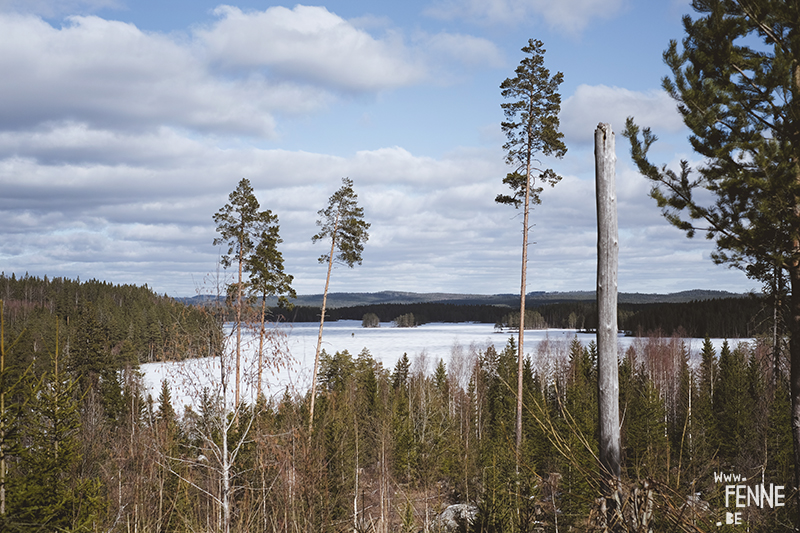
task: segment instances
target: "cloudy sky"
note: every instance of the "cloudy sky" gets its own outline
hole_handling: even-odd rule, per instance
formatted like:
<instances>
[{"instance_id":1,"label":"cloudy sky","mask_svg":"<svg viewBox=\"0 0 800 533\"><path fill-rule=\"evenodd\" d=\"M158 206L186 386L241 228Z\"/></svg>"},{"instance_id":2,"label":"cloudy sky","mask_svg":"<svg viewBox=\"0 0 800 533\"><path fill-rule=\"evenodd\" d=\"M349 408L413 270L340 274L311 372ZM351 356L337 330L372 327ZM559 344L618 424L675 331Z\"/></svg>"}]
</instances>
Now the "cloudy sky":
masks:
<instances>
[{"instance_id":1,"label":"cloudy sky","mask_svg":"<svg viewBox=\"0 0 800 533\"><path fill-rule=\"evenodd\" d=\"M548 69L563 72L561 125L569 151L562 160L542 161L565 177L534 210L528 288L532 291L593 290L595 282L596 231L592 134L601 120L620 132L628 114L654 129L661 139L654 148L654 160L675 164L683 157L696 163L673 103L659 87L667 71L660 57L670 38L681 38L681 16L690 10L688 0L656 2L625 0L415 0L400 2L329 1L318 6L245 0L228 5L209 0L0 0L0 269L6 273L91 278L118 283L147 284L160 293L183 297L210 290L222 249L211 244L216 235L213 217L242 177L251 180L262 207L279 215L286 267L299 293L321 293L326 269L316 261L325 245L311 243L318 211L346 177L352 178L371 229L361 266L334 270L331 291L399 290L420 292L511 293L519 290L521 216L514 208L494 203L508 168L503 164L500 83L514 72L529 37L544 41ZM633 171L624 137L617 135L620 254L619 290L626 292L671 292L696 288L744 291L758 287L741 273L710 262L711 244L701 237L691 240L663 221L643 179Z\"/></svg>"}]
</instances>

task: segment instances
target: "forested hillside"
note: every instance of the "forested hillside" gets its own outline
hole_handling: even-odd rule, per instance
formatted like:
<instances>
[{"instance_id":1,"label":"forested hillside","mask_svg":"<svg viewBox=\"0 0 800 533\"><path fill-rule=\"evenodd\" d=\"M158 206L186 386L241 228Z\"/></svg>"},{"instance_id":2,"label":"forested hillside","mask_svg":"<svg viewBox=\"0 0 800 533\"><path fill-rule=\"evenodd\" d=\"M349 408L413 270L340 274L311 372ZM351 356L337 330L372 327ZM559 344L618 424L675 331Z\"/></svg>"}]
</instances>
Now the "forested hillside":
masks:
<instances>
[{"instance_id":1,"label":"forested hillside","mask_svg":"<svg viewBox=\"0 0 800 533\"><path fill-rule=\"evenodd\" d=\"M619 328L634 335L643 335L658 331L668 335L680 331L684 336L701 338L707 335L713 338L748 338L766 331L769 326L764 318L771 318L771 311L763 298L754 296L681 302L619 303ZM480 304L461 304L434 302L405 304L387 303L332 308L326 311L326 320L362 320L365 315L375 314L381 322L391 322L404 315L413 314L417 325L432 322L470 322L493 323L499 328L516 328L519 320L518 313L508 306ZM527 314L526 327L533 329L550 328L565 328L593 331L597 326L597 307L594 301L566 301L532 305ZM296 305L293 309L271 308L273 318L289 322L313 322L319 320L320 308Z\"/></svg>"},{"instance_id":2,"label":"forested hillside","mask_svg":"<svg viewBox=\"0 0 800 533\"><path fill-rule=\"evenodd\" d=\"M166 296L159 296L146 286L118 285L94 280L84 281L61 278L39 278L26 275L19 278L0 273L0 299L4 301L5 339L15 339L21 335L6 364L24 366L35 360L41 365L49 358L40 356L54 349L57 328L61 344L69 357L79 339L89 337L95 343L104 364L118 368L152 361L208 355L208 339L216 327L215 322L203 309L182 304Z\"/></svg>"}]
</instances>

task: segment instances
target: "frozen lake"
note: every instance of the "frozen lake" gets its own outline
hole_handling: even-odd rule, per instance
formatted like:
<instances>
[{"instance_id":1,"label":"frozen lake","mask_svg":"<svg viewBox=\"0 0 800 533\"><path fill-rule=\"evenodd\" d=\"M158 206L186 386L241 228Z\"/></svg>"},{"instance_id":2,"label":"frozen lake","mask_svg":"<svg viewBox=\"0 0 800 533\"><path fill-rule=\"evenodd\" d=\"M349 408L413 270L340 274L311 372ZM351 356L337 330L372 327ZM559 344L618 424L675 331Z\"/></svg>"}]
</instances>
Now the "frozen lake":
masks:
<instances>
[{"instance_id":1,"label":"frozen lake","mask_svg":"<svg viewBox=\"0 0 800 533\"><path fill-rule=\"evenodd\" d=\"M325 324L322 347L329 353L346 350L355 358L365 347L382 366L390 371L405 352L413 364L421 364L431 373L439 360L449 363L454 353L465 355L474 350L483 351L492 344L499 352L504 348L510 336L516 337L517 332L495 331L493 324L463 323L431 323L412 328L397 328L383 322L379 328L363 328L358 320L342 320ZM266 395L282 394L287 387L292 391L302 393L310 387L319 323L314 323L281 324L277 330L284 334L264 352L290 354L292 358L264 371L262 385ZM141 366L146 386L154 398L157 398L162 379L167 379L172 385L176 407L196 403L196 399L202 392L203 387L215 388L220 382L219 359L196 359L173 363L150 363ZM571 340L577 336L584 346L596 338L596 334L578 333L573 329L526 330L525 337L525 354L532 354L536 358L565 353ZM255 380L257 363L258 336L244 330L242 356L243 379L246 384L242 397L249 400L255 395ZM693 357L699 353L703 339L686 339ZM637 339L628 337L619 337L620 355ZM723 339L712 339L718 352ZM232 353L234 334L228 343L228 352ZM730 345L735 346L738 341L733 340Z\"/></svg>"}]
</instances>

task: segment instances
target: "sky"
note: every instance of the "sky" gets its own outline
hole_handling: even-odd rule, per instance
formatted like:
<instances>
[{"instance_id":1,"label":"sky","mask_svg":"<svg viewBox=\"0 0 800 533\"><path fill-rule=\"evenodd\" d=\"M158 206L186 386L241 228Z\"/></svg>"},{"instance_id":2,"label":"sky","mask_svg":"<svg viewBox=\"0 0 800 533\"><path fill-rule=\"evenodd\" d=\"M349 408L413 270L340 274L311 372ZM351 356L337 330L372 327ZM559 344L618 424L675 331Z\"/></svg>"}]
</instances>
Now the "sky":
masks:
<instances>
[{"instance_id":1,"label":"sky","mask_svg":"<svg viewBox=\"0 0 800 533\"><path fill-rule=\"evenodd\" d=\"M711 263L713 243L700 236L690 239L663 219L644 179L634 170L622 129L628 115L660 137L650 152L654 161L674 166L683 159L702 165L685 140L688 133L660 81L669 71L660 58L670 39L682 39L681 17L691 11L689 0L409 0L401 3L330 0L317 6L249 0L226 4L203 0L0 0L0 257L0 269L6 274L77 278L143 285L174 297L214 292L233 273L222 270L213 217L243 177L251 181L260 205L279 216L285 267L298 294L322 293L326 271L317 261L326 245L312 242L318 216L345 176L351 178L371 231L360 266L334 268L331 292L409 291L490 294L519 292L522 231L521 211L493 202L496 195L508 192L501 180L511 169L504 162L500 84L514 73L529 38L544 42L546 68L563 73L561 127L568 150L563 159L540 159L564 178L533 209L527 291L594 290L596 275L596 227L593 138L598 122L609 122L616 133L616 175L620 246L620 292L667 293L698 288L743 292L760 288L739 271Z\"/></svg>"}]
</instances>

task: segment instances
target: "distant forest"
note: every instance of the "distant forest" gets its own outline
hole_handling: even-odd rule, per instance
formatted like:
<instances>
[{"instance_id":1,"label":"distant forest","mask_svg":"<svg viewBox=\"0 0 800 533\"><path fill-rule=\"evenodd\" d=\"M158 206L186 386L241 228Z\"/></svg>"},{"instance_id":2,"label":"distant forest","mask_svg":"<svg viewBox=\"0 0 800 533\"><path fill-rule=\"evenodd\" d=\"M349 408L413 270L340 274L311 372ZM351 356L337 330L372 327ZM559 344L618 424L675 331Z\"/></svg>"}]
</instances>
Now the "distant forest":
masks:
<instances>
[{"instance_id":1,"label":"distant forest","mask_svg":"<svg viewBox=\"0 0 800 533\"><path fill-rule=\"evenodd\" d=\"M618 306L619 328L631 334L640 336L659 331L667 335L678 332L687 337L748 338L764 332L767 323L764 319L772 314L765 299L755 296L737 297L674 303L622 303ZM374 314L383 322L392 322L401 316L413 314L417 325L433 322L473 322L494 324L499 328L508 328L518 312L507 306L478 304L426 303L380 303L327 309L326 320L362 320L365 315ZM531 328L572 328L587 331L595 331L597 324L596 302L588 301L571 301L531 306L531 312L540 316ZM273 318L289 322L313 322L319 320L320 307L296 306L291 309L271 307Z\"/></svg>"}]
</instances>

